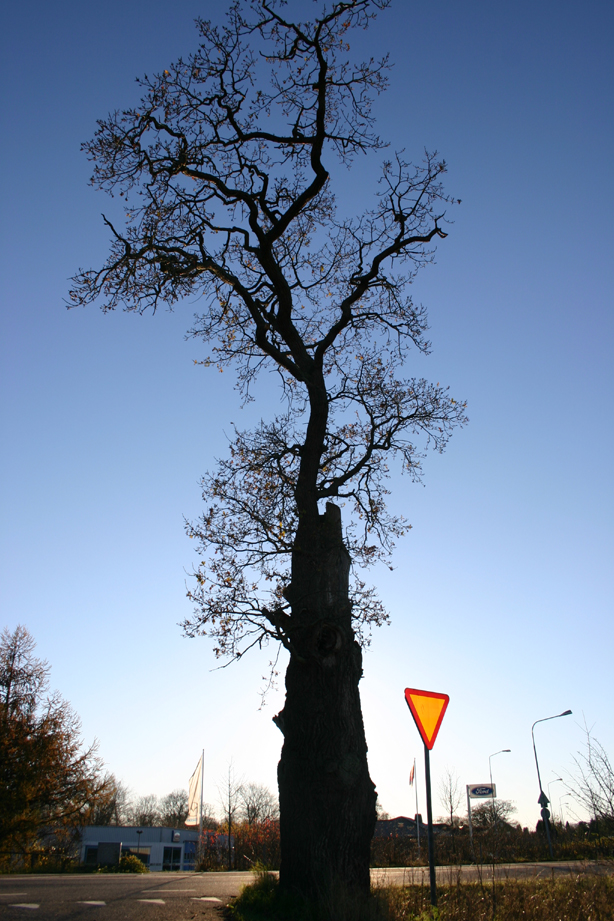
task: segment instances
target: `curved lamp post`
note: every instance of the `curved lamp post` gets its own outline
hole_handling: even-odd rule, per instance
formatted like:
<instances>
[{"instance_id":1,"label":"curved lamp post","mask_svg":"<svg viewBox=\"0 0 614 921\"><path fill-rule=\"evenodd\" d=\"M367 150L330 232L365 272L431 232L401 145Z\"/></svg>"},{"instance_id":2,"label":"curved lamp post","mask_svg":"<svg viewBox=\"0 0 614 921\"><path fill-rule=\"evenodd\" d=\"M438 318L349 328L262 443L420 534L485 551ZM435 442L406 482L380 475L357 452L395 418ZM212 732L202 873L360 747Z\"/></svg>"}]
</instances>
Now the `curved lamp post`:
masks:
<instances>
[{"instance_id":1,"label":"curved lamp post","mask_svg":"<svg viewBox=\"0 0 614 921\"><path fill-rule=\"evenodd\" d=\"M508 749L504 749L489 755L489 773L491 789L492 805L492 813L493 823L496 823L495 806L494 799L495 801L492 773L491 759L497 755L501 753L509 753L512 751Z\"/></svg>"},{"instance_id":2,"label":"curved lamp post","mask_svg":"<svg viewBox=\"0 0 614 921\"><path fill-rule=\"evenodd\" d=\"M549 818L550 814L548 808L549 800L543 790L541 780L535 743L534 728L538 723L573 714L571 710L567 710L562 713L535 721L532 726L532 739L536 766L540 791L538 802L542 807L541 814L546 832L547 841L551 860L554 859L550 833Z\"/></svg>"}]
</instances>

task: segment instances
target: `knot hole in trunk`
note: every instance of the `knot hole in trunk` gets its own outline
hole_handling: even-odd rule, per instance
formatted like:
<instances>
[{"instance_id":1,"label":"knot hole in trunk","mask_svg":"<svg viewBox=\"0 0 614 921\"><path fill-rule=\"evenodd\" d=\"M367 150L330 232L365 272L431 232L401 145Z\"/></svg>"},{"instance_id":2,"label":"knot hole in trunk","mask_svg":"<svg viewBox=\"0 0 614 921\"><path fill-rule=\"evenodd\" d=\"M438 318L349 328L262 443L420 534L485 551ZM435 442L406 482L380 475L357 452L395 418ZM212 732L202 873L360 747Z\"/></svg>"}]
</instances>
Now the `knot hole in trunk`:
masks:
<instances>
[{"instance_id":1,"label":"knot hole in trunk","mask_svg":"<svg viewBox=\"0 0 614 921\"><path fill-rule=\"evenodd\" d=\"M320 656L326 657L336 652L341 648L343 640L341 630L336 626L329 624L323 624L318 628L316 636L316 650Z\"/></svg>"}]
</instances>

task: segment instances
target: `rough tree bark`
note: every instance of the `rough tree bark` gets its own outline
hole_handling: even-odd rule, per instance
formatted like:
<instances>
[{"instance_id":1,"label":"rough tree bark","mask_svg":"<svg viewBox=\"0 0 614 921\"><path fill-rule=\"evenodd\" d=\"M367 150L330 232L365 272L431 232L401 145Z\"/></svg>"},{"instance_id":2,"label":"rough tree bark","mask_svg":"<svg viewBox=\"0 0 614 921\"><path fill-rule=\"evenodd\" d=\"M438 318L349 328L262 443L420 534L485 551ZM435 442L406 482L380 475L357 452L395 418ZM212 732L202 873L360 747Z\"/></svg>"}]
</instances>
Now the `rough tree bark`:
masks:
<instances>
[{"instance_id":1,"label":"rough tree bark","mask_svg":"<svg viewBox=\"0 0 614 921\"><path fill-rule=\"evenodd\" d=\"M376 819L376 791L368 772L367 751L358 684L362 675L362 653L352 627L349 587L350 556L343 543L340 508L329 502L304 541L308 551L299 546L293 556L292 582L287 592L293 613L291 635L294 648L286 673L286 698L284 708L274 719L285 736L278 771L281 823L281 886L320 898L337 885L369 892L369 850Z\"/></svg>"}]
</instances>

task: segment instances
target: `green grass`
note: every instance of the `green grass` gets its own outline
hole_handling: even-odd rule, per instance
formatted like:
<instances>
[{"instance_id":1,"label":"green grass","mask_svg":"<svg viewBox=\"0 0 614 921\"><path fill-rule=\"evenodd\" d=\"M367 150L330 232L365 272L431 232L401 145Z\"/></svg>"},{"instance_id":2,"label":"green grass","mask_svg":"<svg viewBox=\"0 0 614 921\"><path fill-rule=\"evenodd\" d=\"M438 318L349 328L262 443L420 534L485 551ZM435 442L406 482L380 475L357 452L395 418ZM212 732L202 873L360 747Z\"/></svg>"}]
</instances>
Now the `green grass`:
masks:
<instances>
[{"instance_id":1,"label":"green grass","mask_svg":"<svg viewBox=\"0 0 614 921\"><path fill-rule=\"evenodd\" d=\"M614 921L614 878L607 876L574 876L553 880L508 880L498 883L494 892L489 884L463 883L438 887L438 908L431 908L428 886L395 887L375 889L369 899L358 902L339 894L333 903L315 906L278 890L277 878L264 872L228 907L228 917L234 921Z\"/></svg>"}]
</instances>

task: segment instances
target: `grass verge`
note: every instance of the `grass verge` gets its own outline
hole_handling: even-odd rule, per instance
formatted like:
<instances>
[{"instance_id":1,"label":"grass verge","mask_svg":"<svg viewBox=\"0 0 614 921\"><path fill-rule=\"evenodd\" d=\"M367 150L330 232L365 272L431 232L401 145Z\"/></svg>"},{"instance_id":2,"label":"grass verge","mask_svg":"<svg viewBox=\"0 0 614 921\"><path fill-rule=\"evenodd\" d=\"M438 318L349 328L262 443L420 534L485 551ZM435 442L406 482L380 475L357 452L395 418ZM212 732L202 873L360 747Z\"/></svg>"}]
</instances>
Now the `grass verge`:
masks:
<instances>
[{"instance_id":1,"label":"grass verge","mask_svg":"<svg viewBox=\"0 0 614 921\"><path fill-rule=\"evenodd\" d=\"M358 902L339 895L333 903L316 906L289 894L279 892L277 878L262 872L227 908L227 917L233 921L614 921L614 878L606 876L574 876L552 880L509 880L497 884L494 892L490 884L462 883L438 887L438 908L431 908L428 886L393 887L373 890L370 899Z\"/></svg>"}]
</instances>

